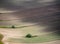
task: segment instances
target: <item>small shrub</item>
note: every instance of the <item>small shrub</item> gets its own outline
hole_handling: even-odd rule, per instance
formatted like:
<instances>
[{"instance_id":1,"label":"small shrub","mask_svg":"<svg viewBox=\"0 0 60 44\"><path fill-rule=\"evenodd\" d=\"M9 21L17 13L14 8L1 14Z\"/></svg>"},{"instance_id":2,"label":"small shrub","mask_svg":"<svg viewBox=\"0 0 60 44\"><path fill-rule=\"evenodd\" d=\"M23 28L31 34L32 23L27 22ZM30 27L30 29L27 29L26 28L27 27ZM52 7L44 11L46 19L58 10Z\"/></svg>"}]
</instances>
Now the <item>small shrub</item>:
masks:
<instances>
[{"instance_id":1,"label":"small shrub","mask_svg":"<svg viewBox=\"0 0 60 44\"><path fill-rule=\"evenodd\" d=\"M15 28L15 26L13 24L11 28Z\"/></svg>"},{"instance_id":2,"label":"small shrub","mask_svg":"<svg viewBox=\"0 0 60 44\"><path fill-rule=\"evenodd\" d=\"M31 38L33 36L31 34L27 34L26 37L27 38Z\"/></svg>"}]
</instances>

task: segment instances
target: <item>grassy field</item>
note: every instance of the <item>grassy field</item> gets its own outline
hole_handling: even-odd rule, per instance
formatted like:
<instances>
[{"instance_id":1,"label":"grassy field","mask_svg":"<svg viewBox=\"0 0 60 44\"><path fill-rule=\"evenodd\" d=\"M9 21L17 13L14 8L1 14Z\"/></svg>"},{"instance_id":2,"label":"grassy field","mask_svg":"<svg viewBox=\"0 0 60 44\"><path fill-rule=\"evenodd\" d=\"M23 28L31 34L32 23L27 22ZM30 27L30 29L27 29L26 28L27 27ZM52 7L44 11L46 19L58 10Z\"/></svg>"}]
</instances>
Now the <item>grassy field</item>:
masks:
<instances>
[{"instance_id":1,"label":"grassy field","mask_svg":"<svg viewBox=\"0 0 60 44\"><path fill-rule=\"evenodd\" d=\"M47 27L45 27L34 25L28 25L24 24L23 26L23 24L21 25L17 26L19 25L15 25L15 28L12 28L12 24L11 26L0 26L0 28L3 28L7 30L7 29L11 30L11 29L19 31L20 32L21 30L23 34L22 38L10 38L9 37L8 42L16 42L21 43L19 42L24 43L41 43L50 41L59 40L60 40L60 36L57 36L57 35L53 33L51 34L52 33L44 35L45 32L43 32L41 31ZM37 37L27 38L25 38L26 33L27 34L38 35ZM3 20L3 22L4 22L4 21ZM26 25L26 26L25 27L25 25Z\"/></svg>"},{"instance_id":2,"label":"grassy field","mask_svg":"<svg viewBox=\"0 0 60 44\"><path fill-rule=\"evenodd\" d=\"M3 22L8 21L10 20L0 20L0 22Z\"/></svg>"},{"instance_id":3,"label":"grassy field","mask_svg":"<svg viewBox=\"0 0 60 44\"><path fill-rule=\"evenodd\" d=\"M21 43L19 42L24 43L41 43L50 41L59 40L60 40L60 36L58 36L54 33L47 34L45 35L41 33L44 33L46 32L44 32L40 33L42 32L40 31L46 27L41 27L40 29L40 27L35 25L33 26L29 25L31 26L23 26L15 27L14 30L18 30L23 32L23 34L22 38L9 38L8 41L11 42L16 42ZM37 37L27 38L25 36L26 34L30 34L29 33L33 35L37 35ZM11 25L10 27L6 26L0 26L3 28L7 30L8 29L6 28L11 29ZM41 34L42 34L43 35L39 35Z\"/></svg>"},{"instance_id":4,"label":"grassy field","mask_svg":"<svg viewBox=\"0 0 60 44\"><path fill-rule=\"evenodd\" d=\"M3 35L1 33L0 36L0 44L3 44L2 39L3 39Z\"/></svg>"},{"instance_id":5,"label":"grassy field","mask_svg":"<svg viewBox=\"0 0 60 44\"><path fill-rule=\"evenodd\" d=\"M43 35L36 37L31 38L27 38L23 37L22 39L16 38L10 38L10 40L8 41L13 42L17 42L30 43L40 43L52 41L56 40L60 40L60 36L58 36L53 33L51 34Z\"/></svg>"},{"instance_id":6,"label":"grassy field","mask_svg":"<svg viewBox=\"0 0 60 44\"><path fill-rule=\"evenodd\" d=\"M10 42L23 43L40 43L52 41L56 40L60 40L60 36L57 35L53 33L48 34L44 35L46 34L42 34L46 32L40 32L44 29L46 28L41 26L42 27L40 27L36 25L33 26L31 25L28 26L21 26L13 28L10 27L12 26L0 26L0 28L2 28L8 30L12 30L10 29L17 30L20 32L21 30L23 34L22 38L10 38L9 37L8 42ZM25 37L26 35L27 34L37 35L37 37L27 38ZM41 35L40 36L40 34L41 34Z\"/></svg>"},{"instance_id":7,"label":"grassy field","mask_svg":"<svg viewBox=\"0 0 60 44\"><path fill-rule=\"evenodd\" d=\"M18 30L23 32L24 34L25 35L29 33L34 35L38 35L41 34L41 29L42 31L45 27L40 26L42 27L40 27L36 25L29 25L25 26L15 26L15 28L12 28L12 26L0 26L0 28L3 28L8 29L6 28L11 29Z\"/></svg>"}]
</instances>

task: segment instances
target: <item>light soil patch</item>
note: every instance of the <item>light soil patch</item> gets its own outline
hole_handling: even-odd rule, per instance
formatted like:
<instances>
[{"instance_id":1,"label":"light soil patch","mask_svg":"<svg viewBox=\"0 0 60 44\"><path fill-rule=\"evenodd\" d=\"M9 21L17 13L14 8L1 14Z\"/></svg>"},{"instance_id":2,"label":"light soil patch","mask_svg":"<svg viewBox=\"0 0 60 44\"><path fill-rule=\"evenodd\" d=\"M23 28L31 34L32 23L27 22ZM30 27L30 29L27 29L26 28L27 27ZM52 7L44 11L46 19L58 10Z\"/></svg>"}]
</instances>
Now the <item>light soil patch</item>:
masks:
<instances>
[{"instance_id":1,"label":"light soil patch","mask_svg":"<svg viewBox=\"0 0 60 44\"><path fill-rule=\"evenodd\" d=\"M21 31L14 29L8 29L0 28L0 33L4 35L4 37L2 41L5 43L7 43L8 39L11 38L21 38L23 35L22 31Z\"/></svg>"},{"instance_id":2,"label":"light soil patch","mask_svg":"<svg viewBox=\"0 0 60 44\"><path fill-rule=\"evenodd\" d=\"M27 43L30 44L60 44L60 40L56 40L56 41L47 42L43 43Z\"/></svg>"},{"instance_id":3,"label":"light soil patch","mask_svg":"<svg viewBox=\"0 0 60 44\"><path fill-rule=\"evenodd\" d=\"M43 43L16 43L12 42L8 44L60 44L60 40L56 40L56 41L47 42Z\"/></svg>"},{"instance_id":4,"label":"light soil patch","mask_svg":"<svg viewBox=\"0 0 60 44\"><path fill-rule=\"evenodd\" d=\"M60 40L57 40L55 41L43 43L41 44L60 44Z\"/></svg>"}]
</instances>

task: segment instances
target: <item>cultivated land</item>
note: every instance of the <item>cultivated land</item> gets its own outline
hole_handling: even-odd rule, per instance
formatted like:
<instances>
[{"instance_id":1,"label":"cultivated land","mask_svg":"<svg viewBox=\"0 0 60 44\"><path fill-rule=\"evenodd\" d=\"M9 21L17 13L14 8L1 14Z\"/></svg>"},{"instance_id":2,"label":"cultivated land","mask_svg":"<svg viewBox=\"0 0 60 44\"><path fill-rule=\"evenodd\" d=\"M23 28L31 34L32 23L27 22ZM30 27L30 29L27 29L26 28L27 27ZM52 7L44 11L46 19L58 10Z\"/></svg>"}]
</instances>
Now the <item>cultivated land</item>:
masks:
<instances>
[{"instance_id":1,"label":"cultivated land","mask_svg":"<svg viewBox=\"0 0 60 44\"><path fill-rule=\"evenodd\" d=\"M29 19L29 18L31 18L31 16L34 16L34 19L37 13L39 13L37 17L39 16L40 12L38 12L39 11L39 8L38 8L38 11L36 7L36 12L34 8L34 12L33 13L31 12L31 10L27 10L26 12L24 11L21 14L24 14L21 16L21 15L19 15L20 13L17 15L13 13L5 13L5 14L2 14L0 15L0 33L4 35L4 37L2 41L4 42L5 44L59 44L60 42L59 42L60 40L59 40L60 39L60 36L57 36L54 32L56 32L55 30L54 32L45 32L43 30L48 27L47 26L40 26L40 25L37 25L37 23L35 22L33 20L35 19L32 20L32 19ZM37 35L38 37L34 37L34 38L25 38L25 36L26 34L29 34L29 33L33 35ZM27 22L22 22L22 18L28 17L29 20L30 20L31 22L29 22L27 23ZM47 22L48 23L49 20L51 20L50 18L48 21L45 21L45 20L47 20L47 19L44 19L42 20L44 24L44 21L45 21L45 23ZM15 25L16 26L16 28L11 28L12 25ZM33 15L28 15L29 13L32 13ZM55 10L52 11L57 12ZM29 13L27 13L27 11L29 11ZM40 16L43 16L43 15L46 16L44 15L45 13L43 15ZM26 16L26 14L27 14L28 16ZM40 22L39 20L38 22ZM35 16L34 15L35 14ZM24 16L25 15L25 17ZM44 11L43 11L44 12ZM26 14L25 14L26 13ZM35 14L36 13L36 14ZM49 13L48 13L49 14ZM52 17L53 18L53 17ZM32 21L33 21L33 22Z\"/></svg>"}]
</instances>

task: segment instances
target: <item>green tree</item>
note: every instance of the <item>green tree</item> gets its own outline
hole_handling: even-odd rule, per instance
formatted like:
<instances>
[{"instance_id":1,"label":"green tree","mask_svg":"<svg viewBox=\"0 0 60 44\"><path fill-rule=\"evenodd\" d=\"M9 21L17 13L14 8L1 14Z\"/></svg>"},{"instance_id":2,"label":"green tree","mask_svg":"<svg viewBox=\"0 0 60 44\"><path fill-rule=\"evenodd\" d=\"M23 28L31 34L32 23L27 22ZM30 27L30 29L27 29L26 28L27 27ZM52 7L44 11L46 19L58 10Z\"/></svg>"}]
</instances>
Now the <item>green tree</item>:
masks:
<instances>
[{"instance_id":1,"label":"green tree","mask_svg":"<svg viewBox=\"0 0 60 44\"><path fill-rule=\"evenodd\" d=\"M31 38L33 36L31 34L27 34L26 37L27 38Z\"/></svg>"},{"instance_id":2,"label":"green tree","mask_svg":"<svg viewBox=\"0 0 60 44\"><path fill-rule=\"evenodd\" d=\"M11 28L15 28L15 26L13 24Z\"/></svg>"}]
</instances>

